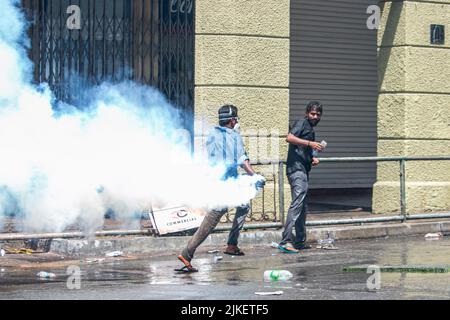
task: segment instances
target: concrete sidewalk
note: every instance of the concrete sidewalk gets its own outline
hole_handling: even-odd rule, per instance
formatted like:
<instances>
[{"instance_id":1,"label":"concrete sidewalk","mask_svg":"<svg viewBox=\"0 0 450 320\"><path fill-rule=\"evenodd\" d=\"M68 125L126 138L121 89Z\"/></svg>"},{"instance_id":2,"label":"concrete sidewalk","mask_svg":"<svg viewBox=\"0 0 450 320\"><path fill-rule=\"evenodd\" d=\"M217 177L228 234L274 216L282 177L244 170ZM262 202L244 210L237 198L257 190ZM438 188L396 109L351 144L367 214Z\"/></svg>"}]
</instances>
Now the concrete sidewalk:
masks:
<instances>
[{"instance_id":1,"label":"concrete sidewalk","mask_svg":"<svg viewBox=\"0 0 450 320\"><path fill-rule=\"evenodd\" d=\"M49 252L71 257L104 256L106 252L121 251L125 254L157 254L173 252L177 252L184 248L189 238L188 236L166 237L147 237L136 236L132 237L112 237L98 238L94 240L54 239L47 246ZM442 221L378 224L355 226L323 227L317 228L308 228L308 242L314 243L331 235L335 240L364 239L416 235L422 235L441 232L445 235L450 233L450 220L443 221ZM269 246L273 242L279 242L281 238L281 229L259 231L255 230L241 232L239 246ZM220 250L225 246L228 236L228 232L221 232L210 235L201 247L214 247Z\"/></svg>"}]
</instances>

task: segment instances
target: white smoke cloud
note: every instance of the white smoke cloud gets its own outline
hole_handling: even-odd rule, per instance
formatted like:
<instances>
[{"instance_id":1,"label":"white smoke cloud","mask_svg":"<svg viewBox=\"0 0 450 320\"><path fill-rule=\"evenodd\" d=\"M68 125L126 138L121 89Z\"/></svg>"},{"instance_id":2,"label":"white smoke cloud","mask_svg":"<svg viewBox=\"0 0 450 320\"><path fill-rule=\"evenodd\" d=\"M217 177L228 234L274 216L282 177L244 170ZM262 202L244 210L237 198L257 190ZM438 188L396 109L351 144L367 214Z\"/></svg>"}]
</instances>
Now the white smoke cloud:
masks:
<instances>
[{"instance_id":1,"label":"white smoke cloud","mask_svg":"<svg viewBox=\"0 0 450 320\"><path fill-rule=\"evenodd\" d=\"M26 55L25 24L16 0L1 0L0 5L0 58L2 69L0 73L0 195L0 216L20 211L26 231L60 231L77 222L85 230L92 231L102 225L105 212L109 209L114 210L120 218L126 219L153 206L180 205L207 209L240 205L255 197L254 178L245 176L237 180L221 181L222 167L211 168L201 154L192 156L188 145L181 143L177 134L181 119L179 112L171 106L157 90L130 82L115 84L106 83L86 91L83 96L83 111L72 106L61 104L56 114L52 108L53 96L46 84L36 88L30 83L31 64Z\"/></svg>"}]
</instances>

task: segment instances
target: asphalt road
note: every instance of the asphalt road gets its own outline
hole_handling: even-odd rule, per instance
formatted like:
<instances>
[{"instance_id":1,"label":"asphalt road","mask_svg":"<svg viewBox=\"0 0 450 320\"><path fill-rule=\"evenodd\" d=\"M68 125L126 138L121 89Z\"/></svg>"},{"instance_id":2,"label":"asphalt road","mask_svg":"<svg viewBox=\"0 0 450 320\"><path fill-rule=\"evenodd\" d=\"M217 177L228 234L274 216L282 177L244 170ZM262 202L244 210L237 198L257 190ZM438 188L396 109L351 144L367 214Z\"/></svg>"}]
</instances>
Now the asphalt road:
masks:
<instances>
[{"instance_id":1,"label":"asphalt road","mask_svg":"<svg viewBox=\"0 0 450 320\"><path fill-rule=\"evenodd\" d=\"M173 269L180 266L175 257L175 251L170 255L155 257L148 256L127 260L113 258L101 261L81 261L75 265L81 272L79 280L73 273L69 283L74 289L68 289L67 266L44 270L57 274L55 279L38 279L35 274L41 270L34 268L0 267L0 299L116 299L213 300L217 299L234 300L262 300L357 299L450 299L450 273L380 273L378 290L372 274L363 272L351 273L342 271L343 267L365 264L374 265L404 265L408 264L433 266L442 265L450 265L450 239L446 238L434 241L426 240L422 237L408 238L404 237L373 240L360 240L336 242L337 250L331 251L316 248L296 254L284 254L270 247L244 247L247 254L243 257L232 257L220 254L224 259L214 263L214 254L209 254L205 251L219 248L202 247L193 263L200 271L195 274L176 274ZM271 269L282 269L291 271L295 277L289 281L268 283L263 281L263 272ZM259 296L254 292L273 292L284 291L281 296Z\"/></svg>"}]
</instances>

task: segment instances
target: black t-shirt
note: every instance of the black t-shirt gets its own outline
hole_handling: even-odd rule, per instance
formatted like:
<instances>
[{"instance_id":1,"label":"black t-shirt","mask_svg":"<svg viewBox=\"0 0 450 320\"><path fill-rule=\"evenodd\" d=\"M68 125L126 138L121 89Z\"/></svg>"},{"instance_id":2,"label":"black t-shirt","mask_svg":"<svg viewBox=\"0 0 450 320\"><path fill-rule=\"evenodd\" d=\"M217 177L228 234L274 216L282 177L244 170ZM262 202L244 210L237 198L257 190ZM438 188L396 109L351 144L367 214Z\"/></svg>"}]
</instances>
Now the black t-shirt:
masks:
<instances>
[{"instance_id":1,"label":"black t-shirt","mask_svg":"<svg viewBox=\"0 0 450 320\"><path fill-rule=\"evenodd\" d=\"M287 163L287 173L288 175L296 171L302 171L308 174L311 169L312 161L312 148L310 147L289 144ZM292 128L290 133L297 137L301 139L312 141L316 140L315 139L315 133L313 128L307 119L303 119L296 122Z\"/></svg>"}]
</instances>

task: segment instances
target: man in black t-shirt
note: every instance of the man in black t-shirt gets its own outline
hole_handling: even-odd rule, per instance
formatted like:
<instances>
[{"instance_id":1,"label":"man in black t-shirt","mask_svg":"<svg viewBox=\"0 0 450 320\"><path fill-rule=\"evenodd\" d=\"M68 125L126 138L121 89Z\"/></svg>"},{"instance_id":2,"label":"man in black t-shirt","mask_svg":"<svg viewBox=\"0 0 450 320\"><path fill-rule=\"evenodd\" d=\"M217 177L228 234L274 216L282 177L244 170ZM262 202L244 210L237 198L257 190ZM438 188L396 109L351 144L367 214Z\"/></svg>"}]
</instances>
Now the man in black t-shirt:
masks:
<instances>
[{"instance_id":1,"label":"man in black t-shirt","mask_svg":"<svg viewBox=\"0 0 450 320\"><path fill-rule=\"evenodd\" d=\"M282 235L282 239L278 247L282 251L286 253L297 253L301 250L311 248L305 244L306 238L306 229L305 225L306 221L307 209L309 173L312 166L317 166L320 162L313 154L314 149L319 152L323 150L324 146L315 141L315 135L314 128L320 122L323 108L321 104L315 100L307 104L305 119L296 122L290 132L287 138L289 145L287 164L287 176L291 187L292 201L286 220L285 227ZM295 226L295 239L293 236L293 229Z\"/></svg>"}]
</instances>

